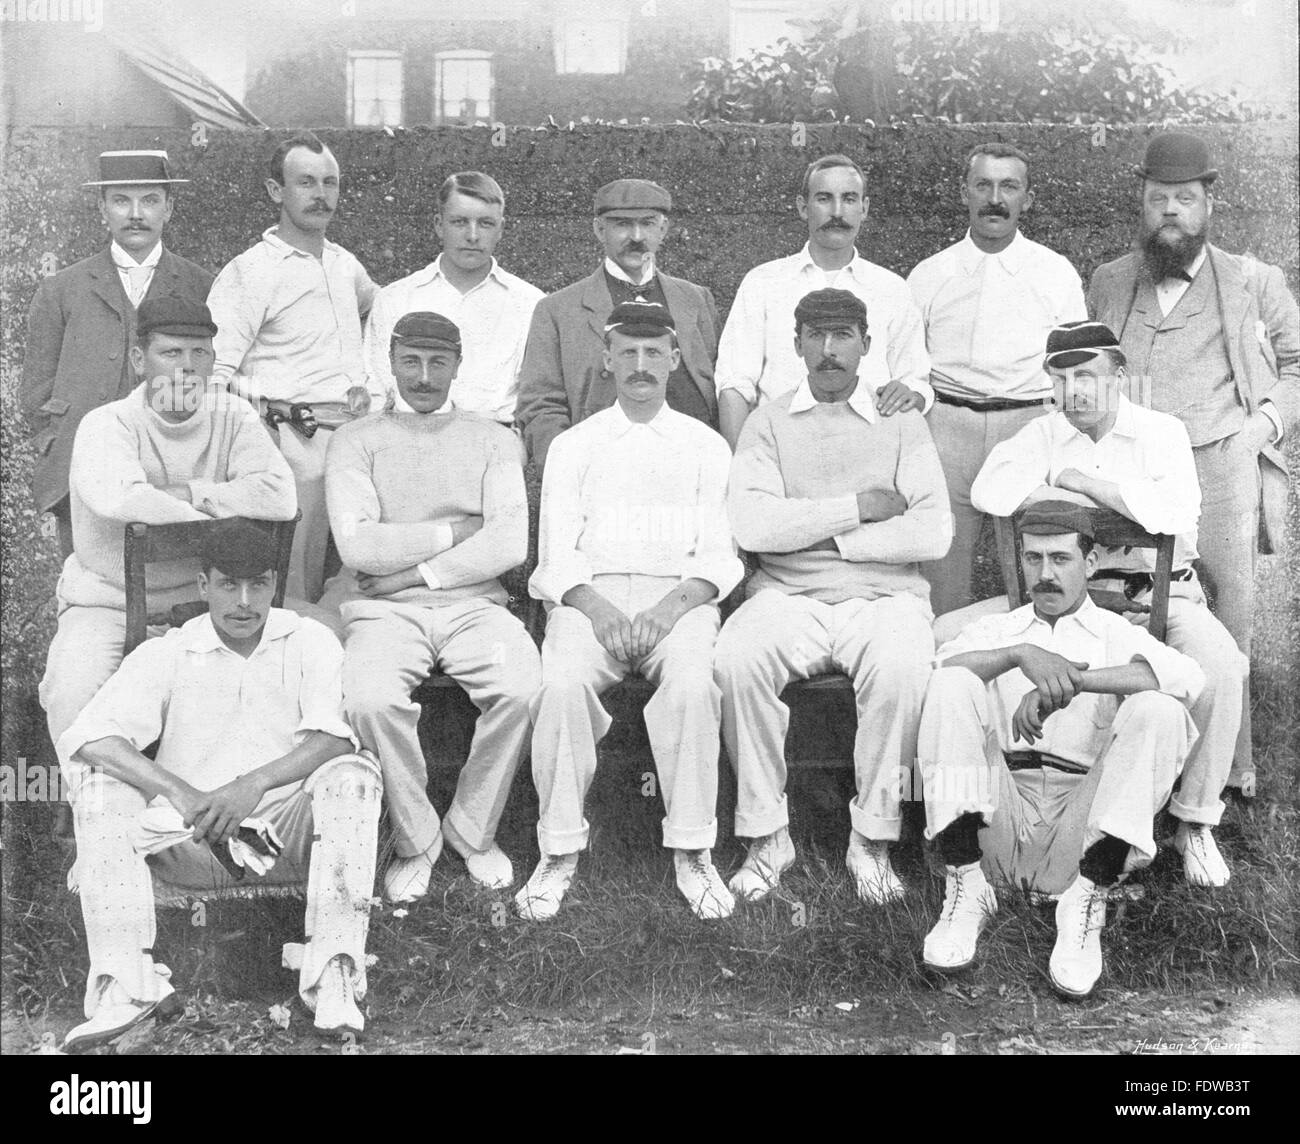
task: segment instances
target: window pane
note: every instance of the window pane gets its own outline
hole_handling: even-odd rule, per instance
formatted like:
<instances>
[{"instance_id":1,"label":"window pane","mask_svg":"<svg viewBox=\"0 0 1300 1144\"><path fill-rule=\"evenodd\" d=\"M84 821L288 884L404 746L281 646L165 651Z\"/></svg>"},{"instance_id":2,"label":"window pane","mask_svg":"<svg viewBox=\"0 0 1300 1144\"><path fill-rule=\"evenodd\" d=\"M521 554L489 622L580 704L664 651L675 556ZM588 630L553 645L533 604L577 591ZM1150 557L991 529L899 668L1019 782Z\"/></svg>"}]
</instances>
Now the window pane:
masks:
<instances>
[{"instance_id":1,"label":"window pane","mask_svg":"<svg viewBox=\"0 0 1300 1144\"><path fill-rule=\"evenodd\" d=\"M402 122L402 59L391 57L356 55L351 58L352 74L352 123L356 126L399 126Z\"/></svg>"},{"instance_id":2,"label":"window pane","mask_svg":"<svg viewBox=\"0 0 1300 1144\"><path fill-rule=\"evenodd\" d=\"M491 96L492 78L492 62L488 59L447 58L439 61L440 75L439 109L441 121L461 121L490 120L492 116Z\"/></svg>"}]
</instances>

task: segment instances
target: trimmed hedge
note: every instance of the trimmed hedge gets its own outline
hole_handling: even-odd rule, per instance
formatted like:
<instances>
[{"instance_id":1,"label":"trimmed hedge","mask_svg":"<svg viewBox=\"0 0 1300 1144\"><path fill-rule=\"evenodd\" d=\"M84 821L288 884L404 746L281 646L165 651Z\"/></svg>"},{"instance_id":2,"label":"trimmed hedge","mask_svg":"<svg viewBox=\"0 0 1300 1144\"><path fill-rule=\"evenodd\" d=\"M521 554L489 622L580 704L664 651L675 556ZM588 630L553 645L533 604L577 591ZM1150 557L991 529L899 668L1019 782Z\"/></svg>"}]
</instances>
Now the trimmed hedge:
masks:
<instances>
[{"instance_id":1,"label":"trimmed hedge","mask_svg":"<svg viewBox=\"0 0 1300 1144\"><path fill-rule=\"evenodd\" d=\"M432 128L409 131L354 130L322 132L341 162L345 189L331 236L355 253L382 284L423 266L437 252L431 225L439 183L451 171L477 167L493 174L507 191L508 225L498 253L508 269L550 291L590 272L599 252L589 224L591 195L600 184L622 175L654 178L674 194L674 225L660 256L665 269L712 287L725 312L744 273L756 263L797 250L807 235L792 206L807 161L829 151L845 151L865 167L872 209L861 243L868 257L904 275L918 261L962 236L967 221L957 193L965 152L978 140L1012 139L1031 154L1037 202L1026 218L1025 233L1069 256L1086 280L1096 265L1127 250L1135 233L1137 183L1131 171L1157 127L1098 128L1038 125L906 126L808 125L801 147L791 126L698 125L540 129ZM190 185L181 187L167 245L216 271L276 220L262 185L271 139L260 133L213 133L201 148L186 131L15 129L7 138L0 210L0 338L0 463L5 483L0 523L6 547L1 667L28 681L40 667L52 620L53 544L39 542L27 487L30 457L15 398L22 357L26 307L51 258L61 267L96 251L105 241L94 192L81 189L100 150L164 146ZM1294 290L1298 281L1297 144L1293 123L1203 126L1222 175L1216 187L1215 241L1283 266ZM1292 663L1298 634L1286 582L1297 570L1294 549L1264 596L1277 621L1260 625L1258 652L1278 666Z\"/></svg>"}]
</instances>

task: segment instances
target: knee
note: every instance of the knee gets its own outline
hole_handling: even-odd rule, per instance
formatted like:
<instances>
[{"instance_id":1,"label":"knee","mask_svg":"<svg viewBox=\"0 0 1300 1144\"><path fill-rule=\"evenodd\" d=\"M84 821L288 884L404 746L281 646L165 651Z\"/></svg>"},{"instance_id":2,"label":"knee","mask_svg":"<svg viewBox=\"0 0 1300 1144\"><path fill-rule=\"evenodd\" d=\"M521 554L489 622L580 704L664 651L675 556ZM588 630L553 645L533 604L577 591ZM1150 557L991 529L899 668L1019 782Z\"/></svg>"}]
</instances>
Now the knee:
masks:
<instances>
[{"instance_id":1,"label":"knee","mask_svg":"<svg viewBox=\"0 0 1300 1144\"><path fill-rule=\"evenodd\" d=\"M530 658L519 656L507 661L498 684L499 701L509 706L526 707L531 703L543 685L540 661L535 650Z\"/></svg>"},{"instance_id":2,"label":"knee","mask_svg":"<svg viewBox=\"0 0 1300 1144\"><path fill-rule=\"evenodd\" d=\"M723 689L729 684L759 678L763 673L762 669L765 658L764 650L750 631L742 631L724 626L716 642L713 658L712 676Z\"/></svg>"},{"instance_id":3,"label":"knee","mask_svg":"<svg viewBox=\"0 0 1300 1144\"><path fill-rule=\"evenodd\" d=\"M655 697L677 708L686 708L696 703L713 701L720 693L714 674L708 663L675 666L671 671L665 671L656 688Z\"/></svg>"},{"instance_id":4,"label":"knee","mask_svg":"<svg viewBox=\"0 0 1300 1144\"><path fill-rule=\"evenodd\" d=\"M310 778L310 793L314 799L326 795L334 797L347 797L363 800L377 797L382 789L382 776L378 763L368 754L349 753L331 759L316 770Z\"/></svg>"},{"instance_id":5,"label":"knee","mask_svg":"<svg viewBox=\"0 0 1300 1144\"><path fill-rule=\"evenodd\" d=\"M974 701L984 695L985 683L969 668L961 666L940 666L931 673L926 690L926 703L946 707Z\"/></svg>"},{"instance_id":6,"label":"knee","mask_svg":"<svg viewBox=\"0 0 1300 1144\"><path fill-rule=\"evenodd\" d=\"M1114 723L1115 728L1135 722L1160 729L1161 733L1167 732L1180 732L1185 726L1188 719L1187 710L1180 701L1171 696L1155 690L1148 690L1129 695L1122 701Z\"/></svg>"},{"instance_id":7,"label":"knee","mask_svg":"<svg viewBox=\"0 0 1300 1144\"><path fill-rule=\"evenodd\" d=\"M378 673L360 674L346 678L344 686L344 705L349 721L371 717L400 708L411 702L410 696L397 682Z\"/></svg>"}]
</instances>

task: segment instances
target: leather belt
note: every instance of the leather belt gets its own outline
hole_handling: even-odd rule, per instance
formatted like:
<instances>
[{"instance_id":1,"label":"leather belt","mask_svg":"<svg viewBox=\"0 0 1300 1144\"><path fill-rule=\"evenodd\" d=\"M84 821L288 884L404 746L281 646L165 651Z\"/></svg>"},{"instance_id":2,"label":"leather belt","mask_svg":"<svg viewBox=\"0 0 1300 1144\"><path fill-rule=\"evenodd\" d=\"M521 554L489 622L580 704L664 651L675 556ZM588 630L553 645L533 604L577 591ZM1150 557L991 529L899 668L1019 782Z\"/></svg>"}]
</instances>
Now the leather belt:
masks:
<instances>
[{"instance_id":1,"label":"leather belt","mask_svg":"<svg viewBox=\"0 0 1300 1144\"><path fill-rule=\"evenodd\" d=\"M1130 601L1146 591L1154 589L1154 576L1148 572L1125 572L1109 569L1096 572L1089 578L1090 582L1105 581L1120 581L1124 583L1123 593ZM1192 568L1188 567L1171 572L1170 582L1188 581L1192 579L1194 574Z\"/></svg>"},{"instance_id":2,"label":"leather belt","mask_svg":"<svg viewBox=\"0 0 1300 1144\"><path fill-rule=\"evenodd\" d=\"M996 412L1038 407L1046 408L1051 399L1046 394L1043 398L1025 399L993 398L985 399L966 398L935 389L935 400L941 403L981 412Z\"/></svg>"},{"instance_id":3,"label":"leather belt","mask_svg":"<svg viewBox=\"0 0 1300 1144\"><path fill-rule=\"evenodd\" d=\"M1077 763L1035 750L1004 750L1003 755L1009 770L1014 772L1019 770L1050 768L1067 773L1082 775L1087 773L1088 769Z\"/></svg>"}]
</instances>

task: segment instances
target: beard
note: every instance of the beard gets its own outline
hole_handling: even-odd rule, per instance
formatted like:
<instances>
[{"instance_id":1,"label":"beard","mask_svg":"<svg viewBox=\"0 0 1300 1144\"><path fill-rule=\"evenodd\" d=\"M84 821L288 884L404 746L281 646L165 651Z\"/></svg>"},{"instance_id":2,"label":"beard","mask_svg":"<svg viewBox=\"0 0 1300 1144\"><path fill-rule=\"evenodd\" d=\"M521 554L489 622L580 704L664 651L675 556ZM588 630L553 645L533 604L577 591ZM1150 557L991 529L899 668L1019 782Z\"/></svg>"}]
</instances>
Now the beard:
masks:
<instances>
[{"instance_id":1,"label":"beard","mask_svg":"<svg viewBox=\"0 0 1300 1144\"><path fill-rule=\"evenodd\" d=\"M1204 223L1198 232L1188 234L1180 231L1173 241L1168 240L1160 228L1152 230L1144 229L1141 247L1145 264L1154 282L1158 283L1168 278L1177 276L1186 270L1200 253L1206 243L1208 227Z\"/></svg>"}]
</instances>

